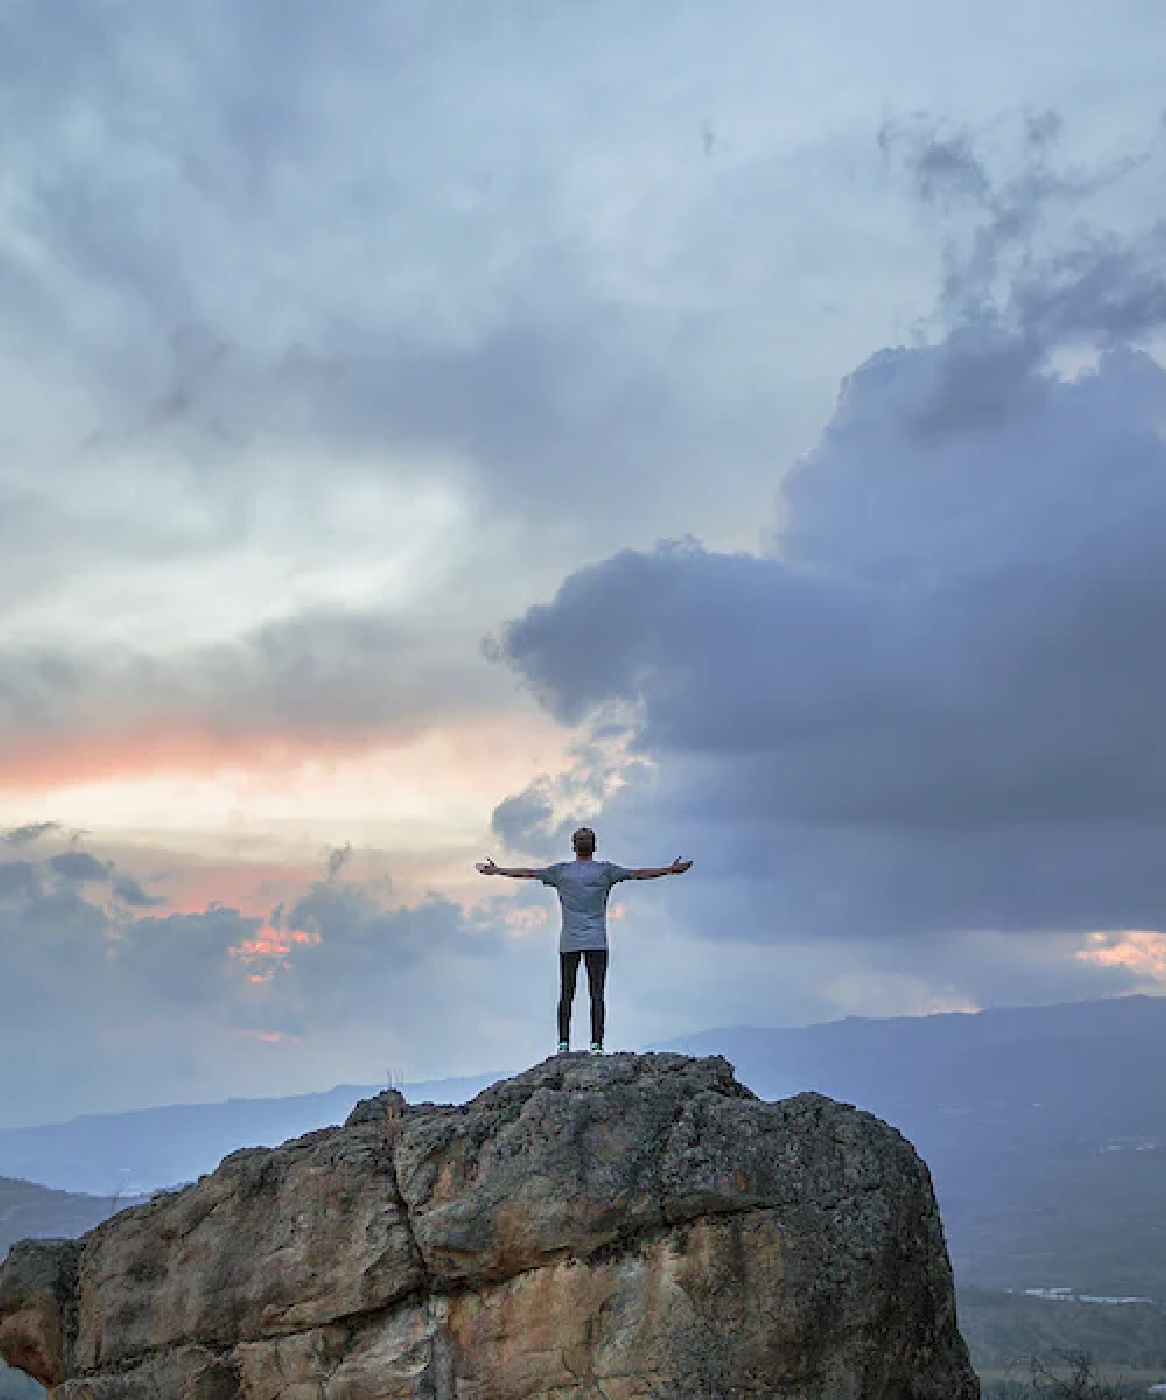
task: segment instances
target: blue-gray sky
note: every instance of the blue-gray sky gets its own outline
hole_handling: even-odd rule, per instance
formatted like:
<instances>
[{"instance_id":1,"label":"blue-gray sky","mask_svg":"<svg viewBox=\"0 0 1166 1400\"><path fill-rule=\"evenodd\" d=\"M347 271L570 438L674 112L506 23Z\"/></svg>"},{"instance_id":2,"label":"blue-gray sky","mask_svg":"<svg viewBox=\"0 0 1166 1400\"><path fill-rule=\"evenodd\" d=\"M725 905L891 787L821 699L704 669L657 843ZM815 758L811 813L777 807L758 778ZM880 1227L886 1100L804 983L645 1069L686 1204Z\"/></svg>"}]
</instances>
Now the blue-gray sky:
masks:
<instances>
[{"instance_id":1,"label":"blue-gray sky","mask_svg":"<svg viewBox=\"0 0 1166 1400\"><path fill-rule=\"evenodd\" d=\"M1154 0L1072 7L1036 0L969 5L578 0L276 3L17 0L0 14L0 587L0 1062L0 1124L46 1121L80 1111L515 1067L547 1053L553 1033L555 910L549 890L477 877L473 862L558 859L580 819L599 829L601 854L631 865L694 858L686 877L619 889L613 915L612 1042L630 1046L723 1023L784 1023L1162 988L1166 540L1166 11Z\"/></svg>"}]
</instances>

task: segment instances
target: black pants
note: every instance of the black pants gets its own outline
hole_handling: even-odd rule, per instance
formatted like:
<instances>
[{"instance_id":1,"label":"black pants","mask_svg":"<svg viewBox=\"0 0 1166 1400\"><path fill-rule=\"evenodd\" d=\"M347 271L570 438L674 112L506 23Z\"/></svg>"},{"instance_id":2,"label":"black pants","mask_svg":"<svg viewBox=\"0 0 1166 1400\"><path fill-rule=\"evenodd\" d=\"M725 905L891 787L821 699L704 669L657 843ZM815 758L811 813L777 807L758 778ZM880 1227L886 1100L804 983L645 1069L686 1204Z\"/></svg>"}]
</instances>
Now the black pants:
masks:
<instances>
[{"instance_id":1,"label":"black pants","mask_svg":"<svg viewBox=\"0 0 1166 1400\"><path fill-rule=\"evenodd\" d=\"M603 1045L605 1011L604 991L608 960L608 950L588 950L584 952L560 953L561 991L558 1012L559 1042L569 1042L570 1021L580 959L585 959L590 993L591 1036L593 1043Z\"/></svg>"}]
</instances>

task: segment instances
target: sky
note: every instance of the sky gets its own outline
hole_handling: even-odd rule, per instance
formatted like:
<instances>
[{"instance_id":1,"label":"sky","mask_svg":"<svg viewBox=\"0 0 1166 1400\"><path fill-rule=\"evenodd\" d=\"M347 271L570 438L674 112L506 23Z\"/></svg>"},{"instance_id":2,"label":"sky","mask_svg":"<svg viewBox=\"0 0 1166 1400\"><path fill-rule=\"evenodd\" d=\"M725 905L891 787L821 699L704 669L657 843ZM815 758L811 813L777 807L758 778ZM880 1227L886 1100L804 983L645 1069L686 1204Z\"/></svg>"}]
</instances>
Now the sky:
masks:
<instances>
[{"instance_id":1,"label":"sky","mask_svg":"<svg viewBox=\"0 0 1166 1400\"><path fill-rule=\"evenodd\" d=\"M304 0L11 1L0 27L0 1127L154 1105L521 1068L553 1050L558 912L551 889L477 874L479 859L521 866L569 858L572 828L593 824L601 857L632 866L694 860L684 877L617 886L610 907L609 1045L633 1049L713 1026L771 1026L1166 990L1166 97L1166 12L1158 0L933 4L926 0L643 0L353 0L336 11Z\"/></svg>"}]
</instances>

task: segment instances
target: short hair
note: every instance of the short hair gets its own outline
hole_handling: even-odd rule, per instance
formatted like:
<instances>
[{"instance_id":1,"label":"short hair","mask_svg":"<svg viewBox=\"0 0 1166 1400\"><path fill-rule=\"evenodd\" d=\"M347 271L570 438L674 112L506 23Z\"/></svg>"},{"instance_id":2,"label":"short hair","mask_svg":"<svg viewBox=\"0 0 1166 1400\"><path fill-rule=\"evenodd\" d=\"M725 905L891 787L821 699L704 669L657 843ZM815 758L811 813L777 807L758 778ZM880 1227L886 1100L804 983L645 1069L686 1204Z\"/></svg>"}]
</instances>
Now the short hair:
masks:
<instances>
[{"instance_id":1,"label":"short hair","mask_svg":"<svg viewBox=\"0 0 1166 1400\"><path fill-rule=\"evenodd\" d=\"M594 831L588 827L584 826L577 829L572 836L572 844L577 852L582 844L593 852L596 846L596 839Z\"/></svg>"}]
</instances>

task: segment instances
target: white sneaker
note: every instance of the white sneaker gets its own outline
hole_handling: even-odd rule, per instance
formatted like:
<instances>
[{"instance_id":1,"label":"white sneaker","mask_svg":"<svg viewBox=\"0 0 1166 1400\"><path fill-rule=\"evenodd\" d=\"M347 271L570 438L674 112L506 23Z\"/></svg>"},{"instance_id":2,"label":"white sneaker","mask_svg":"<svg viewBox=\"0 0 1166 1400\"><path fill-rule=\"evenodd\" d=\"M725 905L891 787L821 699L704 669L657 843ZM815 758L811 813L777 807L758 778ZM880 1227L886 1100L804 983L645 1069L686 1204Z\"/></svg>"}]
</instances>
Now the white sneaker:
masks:
<instances>
[{"instance_id":1,"label":"white sneaker","mask_svg":"<svg viewBox=\"0 0 1166 1400\"><path fill-rule=\"evenodd\" d=\"M590 1049L590 1053L594 1056L602 1056L604 1053L603 1046L597 1042L592 1042Z\"/></svg>"},{"instance_id":2,"label":"white sneaker","mask_svg":"<svg viewBox=\"0 0 1166 1400\"><path fill-rule=\"evenodd\" d=\"M557 1055L564 1055L570 1053L569 1048L569 1042L561 1041L558 1046Z\"/></svg>"}]
</instances>

